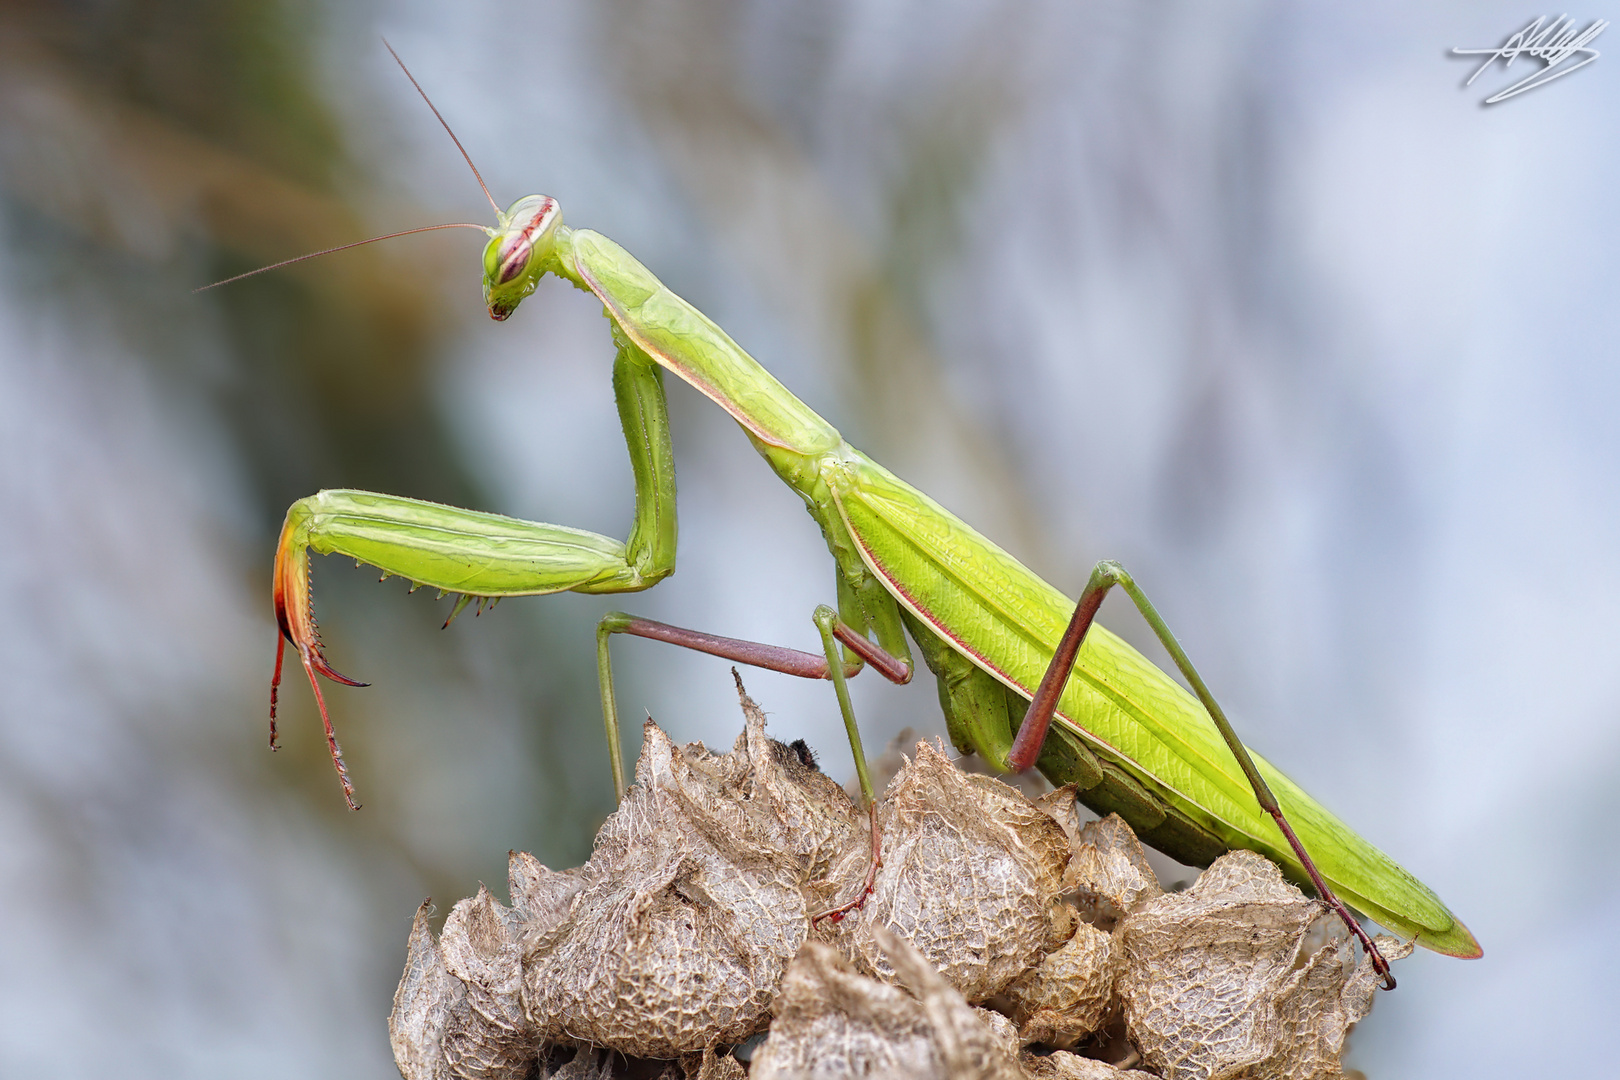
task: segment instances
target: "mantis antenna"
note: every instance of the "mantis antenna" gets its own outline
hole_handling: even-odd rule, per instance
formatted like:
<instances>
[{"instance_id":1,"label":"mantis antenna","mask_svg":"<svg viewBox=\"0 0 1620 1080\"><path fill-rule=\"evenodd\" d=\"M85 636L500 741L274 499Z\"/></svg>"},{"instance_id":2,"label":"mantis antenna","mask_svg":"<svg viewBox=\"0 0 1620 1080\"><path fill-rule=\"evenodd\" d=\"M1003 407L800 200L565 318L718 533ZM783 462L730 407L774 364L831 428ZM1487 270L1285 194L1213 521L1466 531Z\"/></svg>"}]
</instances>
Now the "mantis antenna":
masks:
<instances>
[{"instance_id":1,"label":"mantis antenna","mask_svg":"<svg viewBox=\"0 0 1620 1080\"><path fill-rule=\"evenodd\" d=\"M493 236L495 232L488 227L474 223L443 223L386 234L301 255L223 279L192 290L194 294L307 260L377 242L424 232L453 228L472 228ZM447 122L385 37L383 43L443 127L468 165L499 220L501 211L472 160Z\"/></svg>"},{"instance_id":2,"label":"mantis antenna","mask_svg":"<svg viewBox=\"0 0 1620 1080\"><path fill-rule=\"evenodd\" d=\"M423 232L454 228L471 228L490 233L489 227L472 223L444 223L386 234L298 256L236 275L192 290L194 294L293 264L349 249L381 241Z\"/></svg>"},{"instance_id":3,"label":"mantis antenna","mask_svg":"<svg viewBox=\"0 0 1620 1080\"><path fill-rule=\"evenodd\" d=\"M469 155L447 122L389 42L384 38L383 43L446 131L470 168L494 211L499 216L502 212Z\"/></svg>"}]
</instances>

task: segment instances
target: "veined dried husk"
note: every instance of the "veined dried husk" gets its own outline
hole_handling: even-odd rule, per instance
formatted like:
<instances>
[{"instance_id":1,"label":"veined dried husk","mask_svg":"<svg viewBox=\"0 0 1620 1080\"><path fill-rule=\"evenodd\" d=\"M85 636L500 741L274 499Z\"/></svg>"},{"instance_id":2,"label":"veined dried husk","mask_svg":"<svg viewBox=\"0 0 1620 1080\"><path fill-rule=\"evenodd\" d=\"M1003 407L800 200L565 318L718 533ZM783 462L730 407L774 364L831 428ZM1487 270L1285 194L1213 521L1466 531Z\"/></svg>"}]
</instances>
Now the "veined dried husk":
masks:
<instances>
[{"instance_id":1,"label":"veined dried husk","mask_svg":"<svg viewBox=\"0 0 1620 1080\"><path fill-rule=\"evenodd\" d=\"M863 970L890 979L895 973L875 932L883 927L900 935L972 1003L990 999L1063 941L1071 929L1057 906L1069 850L1061 828L1020 794L990 777L965 775L928 743L918 743L916 760L906 764L879 804L883 859L872 894L863 907L824 931L826 939Z\"/></svg>"},{"instance_id":2,"label":"veined dried husk","mask_svg":"<svg viewBox=\"0 0 1620 1080\"><path fill-rule=\"evenodd\" d=\"M860 973L833 949L815 941L807 942L784 979L770 1035L752 1062L751 1080L784 1080L813 1077L817 1080L857 1077L879 1080L890 1077L917 1080L1018 1080L1021 1074L1005 1043L1006 1031L998 1032L907 942L879 925L871 931L899 985L878 981Z\"/></svg>"},{"instance_id":3,"label":"veined dried husk","mask_svg":"<svg viewBox=\"0 0 1620 1080\"><path fill-rule=\"evenodd\" d=\"M839 853L864 844L867 824L835 782L803 764L790 749L765 737L763 714L744 697L745 729L730 754L715 756L698 744L679 749L649 720L634 785L603 827L566 921L525 936L523 1002L528 1017L543 1040L585 1042L644 1057L672 1057L742 1040L762 1028L783 972L806 938L811 910L833 886L826 878Z\"/></svg>"},{"instance_id":4,"label":"veined dried husk","mask_svg":"<svg viewBox=\"0 0 1620 1080\"><path fill-rule=\"evenodd\" d=\"M1357 961L1354 941L1341 934L1310 952L1314 924L1337 917L1284 881L1278 866L1254 852L1233 851L1216 860L1187 891L1151 900L1123 919L1119 930L1126 963L1118 984L1131 1037L1148 1065L1168 1080L1223 1080L1240 1077L1262 1080L1337 1080L1346 1031L1369 1011L1379 979L1365 954ZM1412 948L1387 937L1376 940L1388 959L1404 957Z\"/></svg>"}]
</instances>

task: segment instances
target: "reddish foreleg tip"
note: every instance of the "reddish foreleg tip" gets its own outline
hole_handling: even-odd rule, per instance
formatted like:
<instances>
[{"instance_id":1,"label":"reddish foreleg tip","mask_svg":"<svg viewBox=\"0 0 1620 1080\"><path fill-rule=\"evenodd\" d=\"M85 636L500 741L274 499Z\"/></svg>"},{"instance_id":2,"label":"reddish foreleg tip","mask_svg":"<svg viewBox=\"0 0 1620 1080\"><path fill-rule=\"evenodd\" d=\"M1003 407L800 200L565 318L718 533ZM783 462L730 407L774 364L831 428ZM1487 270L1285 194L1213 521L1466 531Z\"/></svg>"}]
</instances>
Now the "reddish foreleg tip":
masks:
<instances>
[{"instance_id":1,"label":"reddish foreleg tip","mask_svg":"<svg viewBox=\"0 0 1620 1080\"><path fill-rule=\"evenodd\" d=\"M362 686L366 685L341 675L330 669L313 649L300 648L301 658L318 706L330 755L341 784L345 801L350 810L359 810L361 805L354 801L354 788L327 710L316 672L351 686Z\"/></svg>"},{"instance_id":2,"label":"reddish foreleg tip","mask_svg":"<svg viewBox=\"0 0 1620 1080\"><path fill-rule=\"evenodd\" d=\"M284 649L286 641L285 636L278 631L276 659L270 691L269 734L269 746L272 751L278 750L277 735L277 709L279 684L281 680Z\"/></svg>"}]
</instances>

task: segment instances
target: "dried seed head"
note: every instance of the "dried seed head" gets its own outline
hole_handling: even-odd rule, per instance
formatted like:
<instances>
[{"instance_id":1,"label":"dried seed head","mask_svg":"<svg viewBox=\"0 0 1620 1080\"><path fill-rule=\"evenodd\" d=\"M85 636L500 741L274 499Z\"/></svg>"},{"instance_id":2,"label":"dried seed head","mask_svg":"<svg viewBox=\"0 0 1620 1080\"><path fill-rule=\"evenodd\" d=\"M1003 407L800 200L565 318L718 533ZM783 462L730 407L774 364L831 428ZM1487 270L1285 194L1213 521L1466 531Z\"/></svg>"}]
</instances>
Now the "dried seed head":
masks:
<instances>
[{"instance_id":1,"label":"dried seed head","mask_svg":"<svg viewBox=\"0 0 1620 1080\"><path fill-rule=\"evenodd\" d=\"M716 757L700 745L678 748L649 720L634 786L598 835L596 850L583 872L584 886L570 899L567 918L525 936L523 1002L528 1016L544 1040L584 1041L637 1056L665 1058L742 1040L762 1027L783 971L807 936L810 888L844 848L859 846L865 836L860 817L839 787L764 736L764 716L745 699L746 729L731 754Z\"/></svg>"},{"instance_id":2,"label":"dried seed head","mask_svg":"<svg viewBox=\"0 0 1620 1080\"><path fill-rule=\"evenodd\" d=\"M1340 1055L1348 1028L1368 1012L1378 980L1367 957L1356 963L1354 942L1340 935L1307 956L1306 939L1326 909L1284 881L1275 864L1253 852L1233 851L1215 861L1186 892L1162 896L1140 906L1120 923L1119 933L1126 964L1118 983L1131 1036L1147 1063L1168 1080L1234 1076L1338 1080ZM1383 938L1395 950L1388 956L1405 956L1411 948Z\"/></svg>"},{"instance_id":3,"label":"dried seed head","mask_svg":"<svg viewBox=\"0 0 1620 1080\"><path fill-rule=\"evenodd\" d=\"M448 973L428 925L431 903L425 900L416 913L409 938L406 968L396 993L389 1021L390 1040L396 1063L404 1080L445 1080L450 1074L442 1053L442 1043L452 1013L465 1002L464 985Z\"/></svg>"},{"instance_id":4,"label":"dried seed head","mask_svg":"<svg viewBox=\"0 0 1620 1080\"><path fill-rule=\"evenodd\" d=\"M1113 935L1085 922L1078 922L1073 937L1059 949L1051 953L1008 987L996 1004L1008 1011L1019 1026L1019 1041L1025 1045L1037 1043L1059 1048L1070 1048L1086 1036L1098 1031L1115 1011L1114 984L1121 964Z\"/></svg>"},{"instance_id":5,"label":"dried seed head","mask_svg":"<svg viewBox=\"0 0 1620 1080\"><path fill-rule=\"evenodd\" d=\"M1001 1036L981 1020L978 1012L906 941L878 926L873 932L900 986L880 982L859 974L834 950L817 942L807 942L784 978L769 1038L752 1060L752 1080L810 1077L929 1078L1015 1080L1021 1075Z\"/></svg>"},{"instance_id":6,"label":"dried seed head","mask_svg":"<svg viewBox=\"0 0 1620 1080\"><path fill-rule=\"evenodd\" d=\"M915 761L906 764L879 805L883 859L872 896L863 908L827 931L828 939L863 970L887 979L895 976L875 931L889 927L916 947L970 1002L994 996L1061 941L1070 928L1053 915L1069 850L1060 827L1021 795L989 777L963 775L939 750L920 742Z\"/></svg>"}]
</instances>

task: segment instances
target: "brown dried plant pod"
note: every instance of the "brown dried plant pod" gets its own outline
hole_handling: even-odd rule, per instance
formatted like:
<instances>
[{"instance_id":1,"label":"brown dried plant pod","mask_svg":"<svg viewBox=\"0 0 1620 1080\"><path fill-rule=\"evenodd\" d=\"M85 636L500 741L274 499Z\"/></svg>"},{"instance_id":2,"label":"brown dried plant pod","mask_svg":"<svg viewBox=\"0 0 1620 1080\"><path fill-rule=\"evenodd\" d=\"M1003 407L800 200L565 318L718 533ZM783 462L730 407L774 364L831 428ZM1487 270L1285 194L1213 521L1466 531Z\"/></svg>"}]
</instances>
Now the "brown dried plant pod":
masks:
<instances>
[{"instance_id":1,"label":"brown dried plant pod","mask_svg":"<svg viewBox=\"0 0 1620 1080\"><path fill-rule=\"evenodd\" d=\"M668 1058L742 1040L762 1027L783 971L806 937L812 900L839 850L865 844L864 823L838 785L801 763L791 750L765 738L763 715L745 699L746 728L730 755L715 756L697 744L679 749L649 720L636 773L638 781L603 827L566 920L525 936L523 1004L540 1037L548 1041L583 1041L640 1057Z\"/></svg>"},{"instance_id":2,"label":"brown dried plant pod","mask_svg":"<svg viewBox=\"0 0 1620 1080\"><path fill-rule=\"evenodd\" d=\"M1118 815L1080 824L1072 786L1065 786L1045 795L1035 804L1060 824L1068 837L1071 854L1063 879L1066 898L1077 904L1077 926L1071 939L1011 984L996 1002L1018 1022L1020 1041L1065 1049L1102 1028L1118 1007L1113 985L1122 967L1122 955L1111 932L1120 916L1163 892L1133 831Z\"/></svg>"},{"instance_id":3,"label":"brown dried plant pod","mask_svg":"<svg viewBox=\"0 0 1620 1080\"><path fill-rule=\"evenodd\" d=\"M1122 965L1113 935L1085 922L1079 922L1071 939L1016 980L997 998L997 1006L1009 1012L1018 1026L1019 1041L1025 1045L1037 1043L1065 1050L1101 1028L1116 1010L1115 982Z\"/></svg>"},{"instance_id":4,"label":"brown dried plant pod","mask_svg":"<svg viewBox=\"0 0 1620 1080\"><path fill-rule=\"evenodd\" d=\"M445 923L438 946L447 972L462 982L466 990L463 1004L454 1008L441 1045L452 1076L474 1080L524 1080L537 1053L538 1041L532 1026L525 1020L519 998L522 975L518 921L511 910L497 903L482 884L476 896L456 903Z\"/></svg>"},{"instance_id":5,"label":"brown dried plant pod","mask_svg":"<svg viewBox=\"0 0 1620 1080\"><path fill-rule=\"evenodd\" d=\"M1118 984L1130 1033L1145 1062L1167 1080L1222 1080L1239 1077L1337 1080L1341 1073L1339 1061L1348 1028L1368 1013L1379 979L1366 955L1357 963L1354 942L1342 936L1307 954L1312 928L1324 915L1324 907L1284 881L1276 865L1254 852L1233 851L1215 861L1186 892L1159 897L1126 916L1119 929L1126 964ZM1387 957L1407 956L1411 946L1380 938Z\"/></svg>"},{"instance_id":6,"label":"brown dried plant pod","mask_svg":"<svg viewBox=\"0 0 1620 1080\"><path fill-rule=\"evenodd\" d=\"M1064 785L1037 799L1036 805L1061 825L1069 841L1072 856L1064 878L1066 892L1070 893L1082 919L1110 931L1123 914L1164 892L1140 842L1128 824L1118 814L1110 814L1099 820L1083 821L1074 785Z\"/></svg>"},{"instance_id":7,"label":"brown dried plant pod","mask_svg":"<svg viewBox=\"0 0 1620 1080\"><path fill-rule=\"evenodd\" d=\"M1060 827L1019 793L988 777L963 775L939 750L919 742L916 757L897 776L879 806L883 859L873 894L862 908L823 933L861 969L887 979L895 975L876 933L883 927L898 933L970 1001L982 1002L999 992L1063 940L1071 925L1056 908L1069 849Z\"/></svg>"},{"instance_id":8,"label":"brown dried plant pod","mask_svg":"<svg viewBox=\"0 0 1620 1080\"><path fill-rule=\"evenodd\" d=\"M1153 1074L1137 1070L1121 1069L1106 1062L1060 1051L1047 1055L1024 1054L1020 1059L1020 1064L1028 1080L1158 1080Z\"/></svg>"},{"instance_id":9,"label":"brown dried plant pod","mask_svg":"<svg viewBox=\"0 0 1620 1080\"><path fill-rule=\"evenodd\" d=\"M442 1054L442 1041L452 1013L465 1002L465 990L461 982L449 974L429 928L430 901L425 901L416 912L409 938L406 968L396 992L393 1007L388 1020L391 1044L397 1066L404 1080L440 1080L450 1075Z\"/></svg>"},{"instance_id":10,"label":"brown dried plant pod","mask_svg":"<svg viewBox=\"0 0 1620 1080\"><path fill-rule=\"evenodd\" d=\"M784 1080L807 1077L830 1080L842 1077L962 1080L1017 1080L1021 1075L1003 1039L919 953L901 938L878 926L872 931L900 985L896 986L861 975L833 949L818 942L807 942L784 978L769 1038L752 1060L751 1080Z\"/></svg>"},{"instance_id":11,"label":"brown dried plant pod","mask_svg":"<svg viewBox=\"0 0 1620 1080\"><path fill-rule=\"evenodd\" d=\"M568 917L574 899L585 886L587 879L585 866L565 871L550 870L527 852L509 851L508 884L512 908L526 936L549 931Z\"/></svg>"},{"instance_id":12,"label":"brown dried plant pod","mask_svg":"<svg viewBox=\"0 0 1620 1080\"><path fill-rule=\"evenodd\" d=\"M1148 861L1142 845L1128 824L1118 814L1110 814L1102 819L1085 824L1075 837L1070 864L1065 874L1065 887L1073 892L1081 918L1105 930L1111 930L1123 916L1162 895L1164 891Z\"/></svg>"},{"instance_id":13,"label":"brown dried plant pod","mask_svg":"<svg viewBox=\"0 0 1620 1080\"><path fill-rule=\"evenodd\" d=\"M435 943L428 928L428 902L419 907L411 932L408 963L388 1022L397 1065L406 1080L440 1080L454 1077L469 1080L521 1080L530 1073L539 1042L523 1015L518 996L521 974L516 915L498 903L483 886L475 897L458 902L447 919L442 937Z\"/></svg>"},{"instance_id":14,"label":"brown dried plant pod","mask_svg":"<svg viewBox=\"0 0 1620 1080\"><path fill-rule=\"evenodd\" d=\"M682 1058L681 1064L686 1080L745 1080L748 1073L738 1060L728 1054L717 1054L713 1049L707 1049L700 1054L688 1055Z\"/></svg>"}]
</instances>

